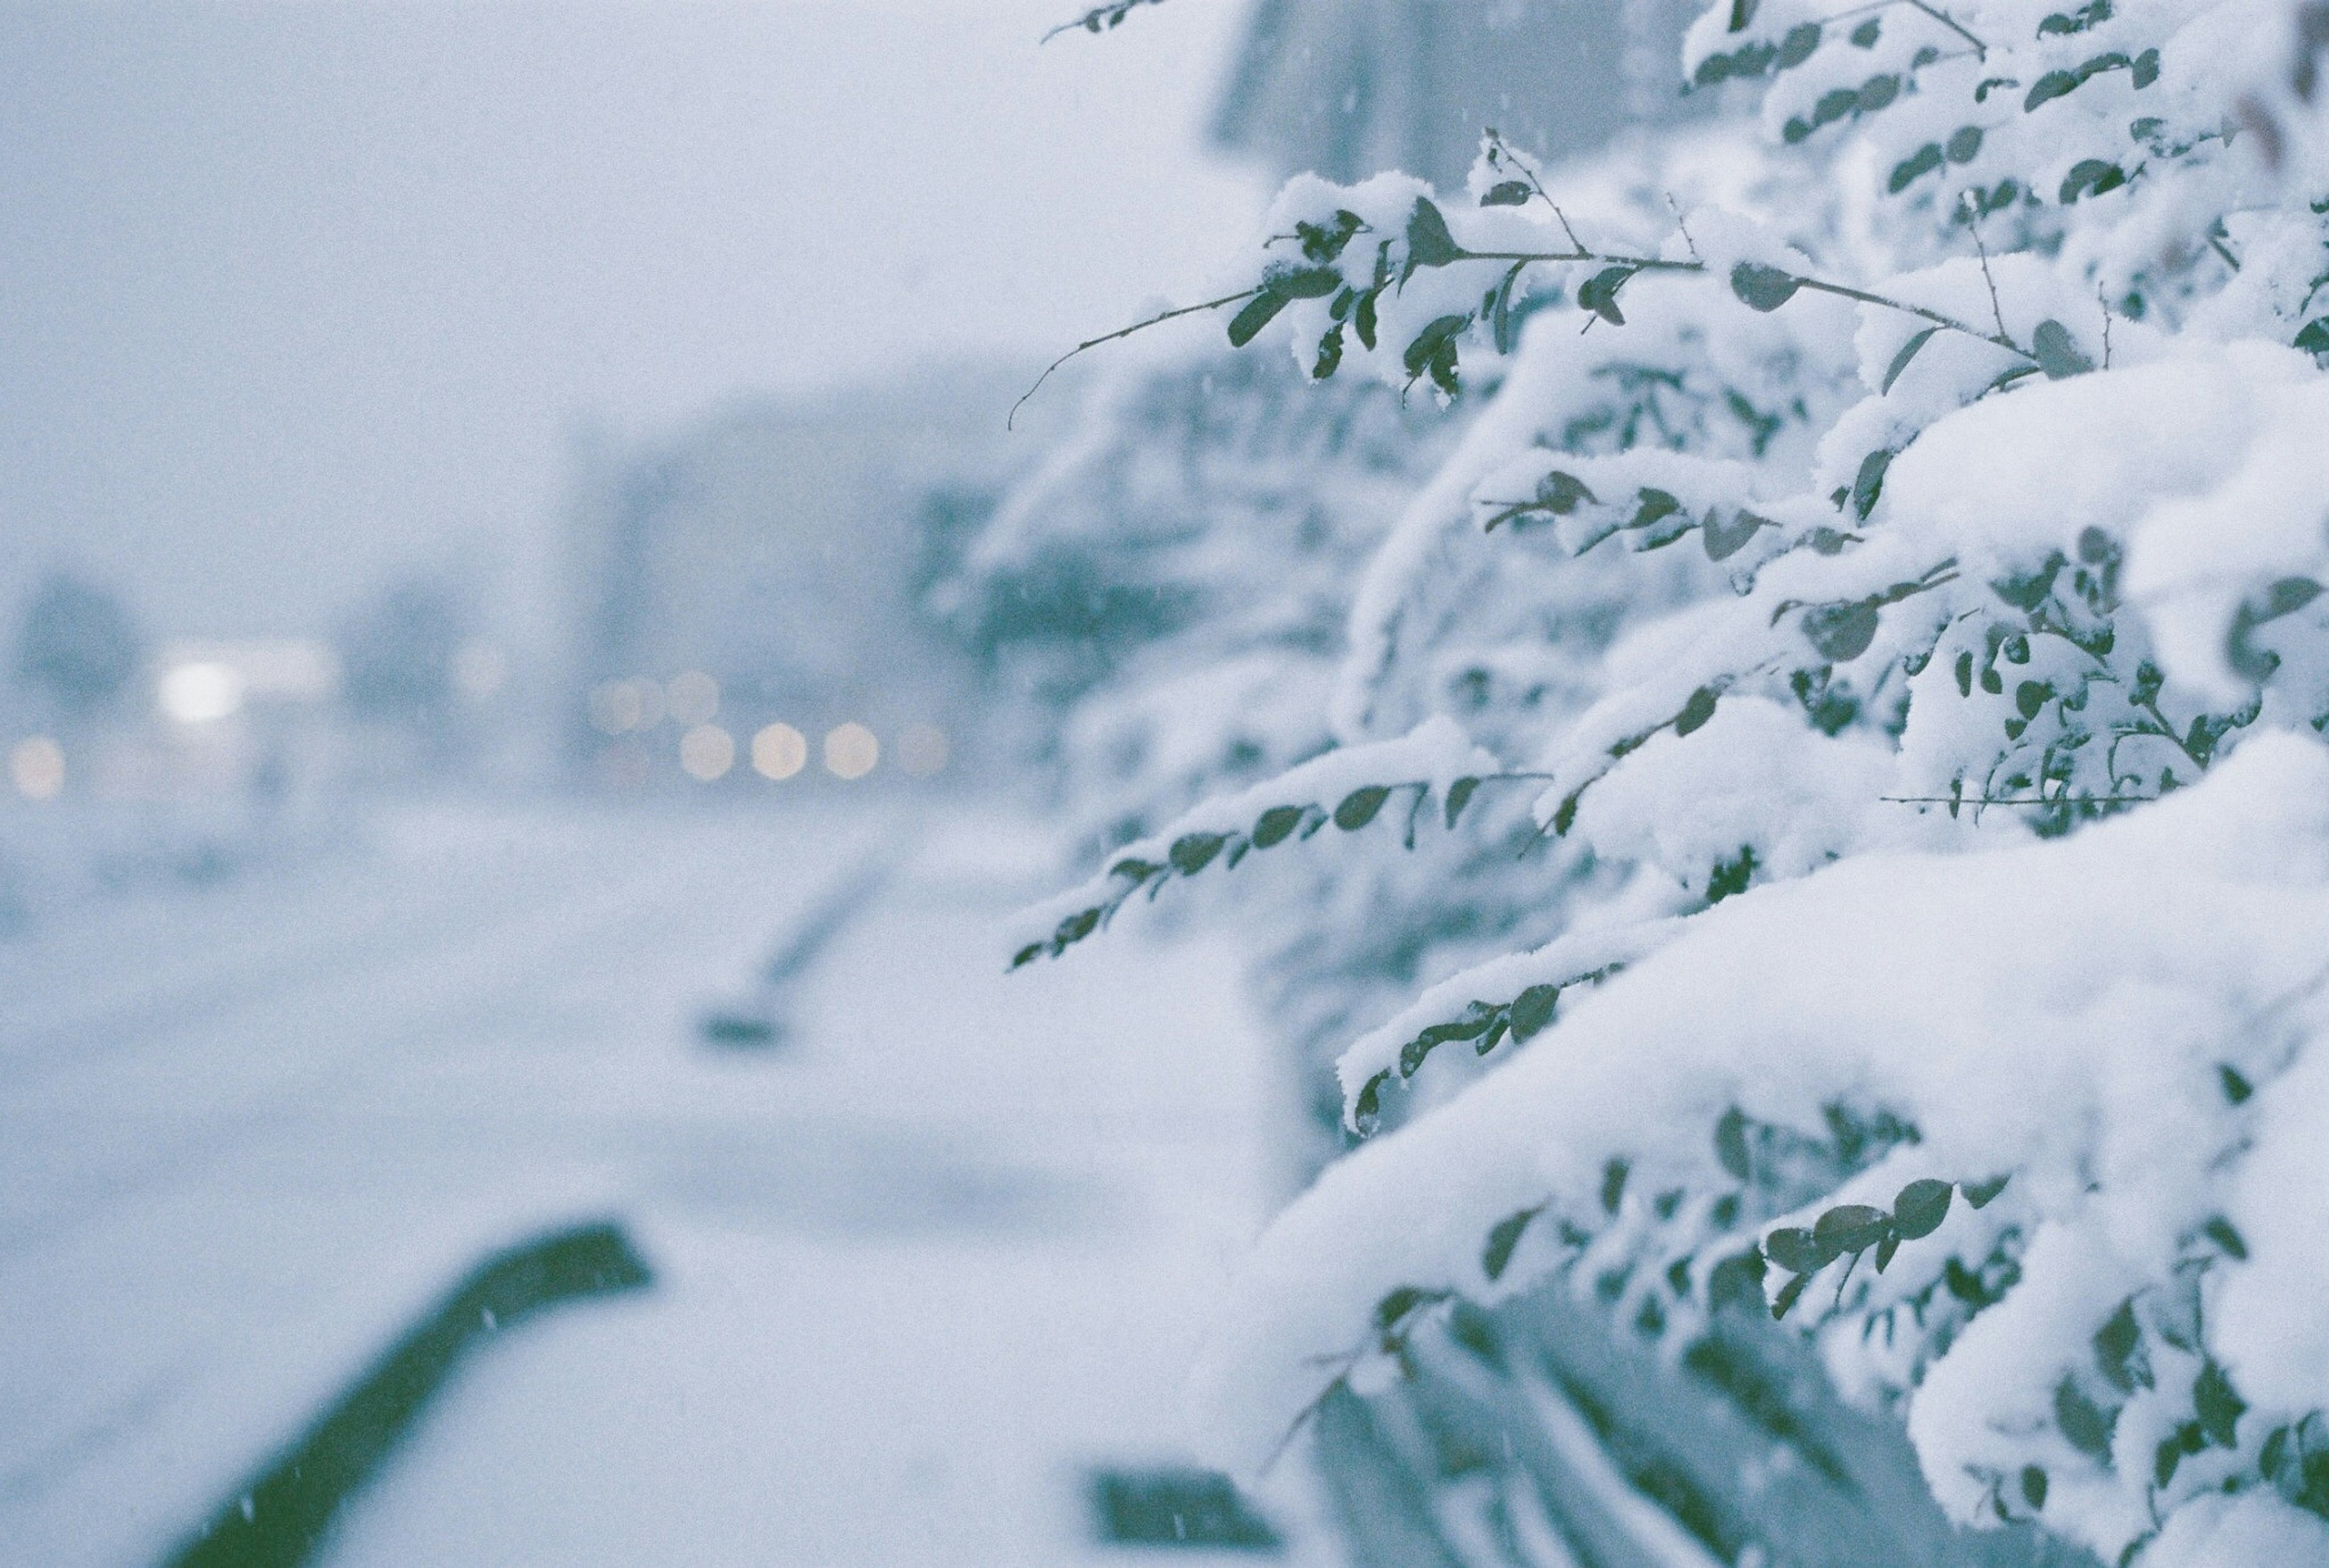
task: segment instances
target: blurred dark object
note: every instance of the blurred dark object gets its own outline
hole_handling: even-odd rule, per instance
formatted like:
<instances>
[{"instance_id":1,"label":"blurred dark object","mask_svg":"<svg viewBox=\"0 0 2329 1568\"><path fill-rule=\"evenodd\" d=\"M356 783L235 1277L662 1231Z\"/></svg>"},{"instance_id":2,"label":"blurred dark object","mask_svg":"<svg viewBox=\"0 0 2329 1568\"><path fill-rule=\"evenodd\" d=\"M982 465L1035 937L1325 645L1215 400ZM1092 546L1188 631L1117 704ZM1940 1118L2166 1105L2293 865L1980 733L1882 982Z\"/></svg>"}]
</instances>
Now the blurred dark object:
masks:
<instances>
[{"instance_id":1,"label":"blurred dark object","mask_svg":"<svg viewBox=\"0 0 2329 1568\"><path fill-rule=\"evenodd\" d=\"M642 1289L653 1276L618 1225L602 1220L552 1233L487 1259L398 1342L296 1442L170 1559L170 1568L296 1568L310 1560L345 1500L367 1482L476 1340L556 1303Z\"/></svg>"},{"instance_id":2,"label":"blurred dark object","mask_svg":"<svg viewBox=\"0 0 2329 1568\"><path fill-rule=\"evenodd\" d=\"M19 634L17 667L21 678L39 690L62 718L85 718L110 705L131 681L143 658L143 640L127 610L113 593L67 572L50 576L29 601Z\"/></svg>"},{"instance_id":3,"label":"blurred dark object","mask_svg":"<svg viewBox=\"0 0 2329 1568\"><path fill-rule=\"evenodd\" d=\"M454 709L457 693L455 665L467 632L467 616L457 596L444 585L427 579L411 579L395 585L349 620L341 638L344 698L352 709L361 717L421 728L443 725Z\"/></svg>"},{"instance_id":4,"label":"blurred dark object","mask_svg":"<svg viewBox=\"0 0 2329 1568\"><path fill-rule=\"evenodd\" d=\"M1099 1539L1112 1544L1240 1549L1275 1554L1282 1549L1282 1540L1268 1522L1251 1510L1227 1476L1193 1468L1101 1469L1090 1478Z\"/></svg>"},{"instance_id":5,"label":"blurred dark object","mask_svg":"<svg viewBox=\"0 0 2329 1568\"><path fill-rule=\"evenodd\" d=\"M784 934L762 968L755 993L711 1007L698 1019L697 1033L705 1045L725 1049L762 1050L785 1045L791 1032L787 1021L788 990L887 884L899 859L895 847L870 854L836 878L831 887Z\"/></svg>"}]
</instances>

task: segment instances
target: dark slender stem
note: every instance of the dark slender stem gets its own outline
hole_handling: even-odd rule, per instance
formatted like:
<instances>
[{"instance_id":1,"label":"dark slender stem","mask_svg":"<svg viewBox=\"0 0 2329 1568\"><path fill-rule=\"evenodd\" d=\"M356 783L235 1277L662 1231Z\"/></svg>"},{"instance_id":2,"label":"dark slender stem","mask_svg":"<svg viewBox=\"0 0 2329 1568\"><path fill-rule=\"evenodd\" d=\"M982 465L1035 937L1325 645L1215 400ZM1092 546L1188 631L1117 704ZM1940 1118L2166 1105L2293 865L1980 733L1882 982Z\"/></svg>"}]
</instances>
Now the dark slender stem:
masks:
<instances>
[{"instance_id":1,"label":"dark slender stem","mask_svg":"<svg viewBox=\"0 0 2329 1568\"><path fill-rule=\"evenodd\" d=\"M1956 33L1974 47L1977 59L1985 62L1986 50L1985 42L1946 13L1921 0L1905 0L1912 7Z\"/></svg>"},{"instance_id":2,"label":"dark slender stem","mask_svg":"<svg viewBox=\"0 0 2329 1568\"><path fill-rule=\"evenodd\" d=\"M1801 287L1902 312L2007 349L2025 359L2032 357L2004 333L1987 334L1957 319L1928 308L1905 303L1845 286L1806 277L1800 277L1796 280Z\"/></svg>"},{"instance_id":3,"label":"dark slender stem","mask_svg":"<svg viewBox=\"0 0 2329 1568\"><path fill-rule=\"evenodd\" d=\"M1262 291L1257 286L1201 304L1170 309L1127 327L1082 342L1052 361L1014 405L1006 420L1006 429L1012 428L1017 413L1058 368L1074 357L1095 347L1127 337L1150 327L1184 315L1219 309L1224 305L1249 298Z\"/></svg>"}]
</instances>

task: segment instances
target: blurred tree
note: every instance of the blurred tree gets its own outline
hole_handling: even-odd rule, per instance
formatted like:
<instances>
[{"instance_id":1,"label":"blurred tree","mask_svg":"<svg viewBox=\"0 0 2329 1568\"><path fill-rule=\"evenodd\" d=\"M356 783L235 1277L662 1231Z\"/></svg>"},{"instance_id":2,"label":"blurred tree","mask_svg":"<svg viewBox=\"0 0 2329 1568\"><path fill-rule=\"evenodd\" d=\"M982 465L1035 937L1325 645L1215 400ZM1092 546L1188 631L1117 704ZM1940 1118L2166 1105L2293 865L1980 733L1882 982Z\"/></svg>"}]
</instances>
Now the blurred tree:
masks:
<instances>
[{"instance_id":1,"label":"blurred tree","mask_svg":"<svg viewBox=\"0 0 2329 1568\"><path fill-rule=\"evenodd\" d=\"M143 639L129 612L113 592L64 570L52 573L29 600L18 638L17 670L22 680L40 691L61 718L82 719L94 715L114 701L132 679L143 655Z\"/></svg>"}]
</instances>

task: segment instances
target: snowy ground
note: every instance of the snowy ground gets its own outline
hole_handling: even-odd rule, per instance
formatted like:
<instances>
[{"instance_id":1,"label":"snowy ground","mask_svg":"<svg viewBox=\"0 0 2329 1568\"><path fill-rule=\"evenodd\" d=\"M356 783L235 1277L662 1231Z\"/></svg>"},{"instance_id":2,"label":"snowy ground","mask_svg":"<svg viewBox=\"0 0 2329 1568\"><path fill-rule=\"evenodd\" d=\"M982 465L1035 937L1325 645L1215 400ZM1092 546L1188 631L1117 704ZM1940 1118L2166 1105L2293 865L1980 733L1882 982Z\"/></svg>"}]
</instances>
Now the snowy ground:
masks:
<instances>
[{"instance_id":1,"label":"snowy ground","mask_svg":"<svg viewBox=\"0 0 2329 1568\"><path fill-rule=\"evenodd\" d=\"M791 1043L765 1054L711 1050L693 1029L705 1003L738 993L809 909L916 827L894 809L802 806L785 812L440 812L379 824L367 851L226 885L83 909L0 950L0 1561L110 1568L153 1562L225 1501L409 1322L486 1252L567 1220L618 1216L657 1272L646 1293L563 1307L519 1325L471 1357L342 1523L325 1558L335 1564L1126 1563L1153 1553L1098 1544L1085 1487L1088 1466L1179 1459L1179 1383L1211 1299L1268 1201L1273 1094L1266 1055L1215 949L1113 950L1004 981L996 921L1031 889L1026 833L983 818L919 825L918 848L785 995ZM1290 1492L1269 1498L1300 1562L1322 1560Z\"/></svg>"}]
</instances>

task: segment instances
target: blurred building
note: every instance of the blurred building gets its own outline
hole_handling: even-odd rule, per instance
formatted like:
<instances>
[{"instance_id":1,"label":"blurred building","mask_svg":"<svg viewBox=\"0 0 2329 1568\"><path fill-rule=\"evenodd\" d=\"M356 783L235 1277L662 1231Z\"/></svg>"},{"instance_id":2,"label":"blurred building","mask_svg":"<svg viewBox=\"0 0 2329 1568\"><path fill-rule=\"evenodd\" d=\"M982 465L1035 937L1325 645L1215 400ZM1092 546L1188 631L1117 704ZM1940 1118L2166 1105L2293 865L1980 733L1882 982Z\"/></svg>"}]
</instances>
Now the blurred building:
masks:
<instances>
[{"instance_id":1,"label":"blurred building","mask_svg":"<svg viewBox=\"0 0 2329 1568\"><path fill-rule=\"evenodd\" d=\"M1011 462L1023 462L1037 443L1004 439L1004 417L1029 378L1017 371L937 372L878 387L740 404L661 444L586 457L571 530L570 753L587 775L612 786L939 773L977 749L980 700L969 661L925 611L927 590L985 512Z\"/></svg>"},{"instance_id":2,"label":"blurred building","mask_svg":"<svg viewBox=\"0 0 2329 1568\"><path fill-rule=\"evenodd\" d=\"M1683 97L1678 61L1682 33L1703 6L1690 0L1258 0L1212 127L1216 142L1287 174L1307 170L1346 183L1396 168L1444 186L1462 183L1486 127L1495 127L1517 146L1550 160L1597 149L1629 124L1678 119L1696 106Z\"/></svg>"}]
</instances>

